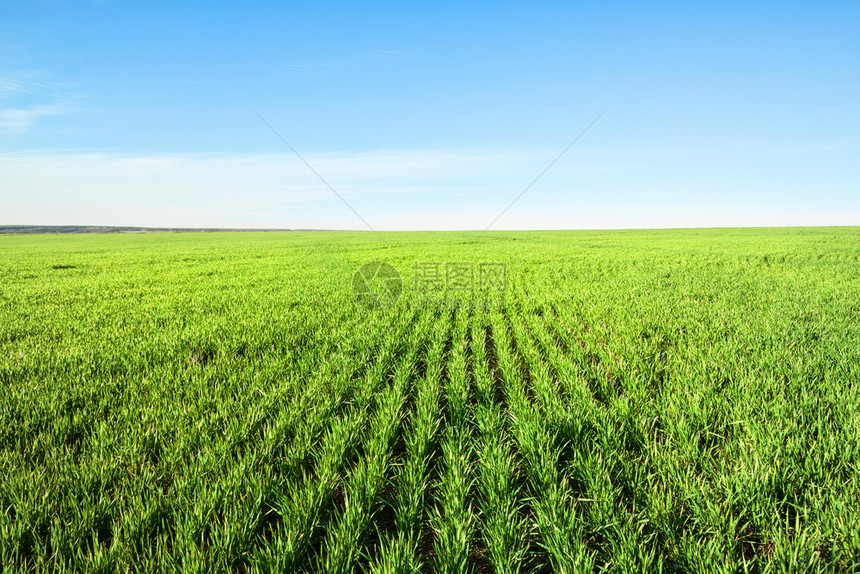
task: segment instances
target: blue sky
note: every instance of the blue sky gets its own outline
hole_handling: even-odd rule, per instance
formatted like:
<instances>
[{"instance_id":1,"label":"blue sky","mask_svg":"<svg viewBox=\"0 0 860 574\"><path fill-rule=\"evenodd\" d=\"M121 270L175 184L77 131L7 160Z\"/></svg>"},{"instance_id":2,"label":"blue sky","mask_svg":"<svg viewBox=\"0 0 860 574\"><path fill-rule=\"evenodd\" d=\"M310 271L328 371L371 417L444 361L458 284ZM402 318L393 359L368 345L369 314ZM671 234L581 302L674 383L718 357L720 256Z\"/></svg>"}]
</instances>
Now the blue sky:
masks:
<instances>
[{"instance_id":1,"label":"blue sky","mask_svg":"<svg viewBox=\"0 0 860 574\"><path fill-rule=\"evenodd\" d=\"M259 113L376 229L483 229L603 110L601 119L494 225L494 229L822 225L860 225L860 5L856 3L668 3L598 2L393 3L277 2L238 3L0 0L0 224L58 224L362 229L364 225L254 114Z\"/></svg>"}]
</instances>

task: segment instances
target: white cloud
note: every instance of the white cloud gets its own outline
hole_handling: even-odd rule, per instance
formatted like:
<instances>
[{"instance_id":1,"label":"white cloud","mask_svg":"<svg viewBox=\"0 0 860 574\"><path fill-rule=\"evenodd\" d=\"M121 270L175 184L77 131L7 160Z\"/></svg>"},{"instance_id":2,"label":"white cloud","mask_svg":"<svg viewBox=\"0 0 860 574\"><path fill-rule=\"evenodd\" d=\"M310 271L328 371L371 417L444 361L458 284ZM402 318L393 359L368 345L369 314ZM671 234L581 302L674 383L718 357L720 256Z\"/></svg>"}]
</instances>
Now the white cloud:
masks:
<instances>
[{"instance_id":1,"label":"white cloud","mask_svg":"<svg viewBox=\"0 0 860 574\"><path fill-rule=\"evenodd\" d=\"M18 94L26 93L32 90L32 86L22 81L4 77L0 77L0 102L4 99L9 98Z\"/></svg>"},{"instance_id":2,"label":"white cloud","mask_svg":"<svg viewBox=\"0 0 860 574\"><path fill-rule=\"evenodd\" d=\"M0 154L0 224L73 224L190 227L233 227L362 229L365 225L297 158L289 152L273 154L196 154L139 156L58 151ZM673 227L691 226L856 224L860 219L860 202L850 182L823 189L817 172L806 178L774 180L773 173L756 171L721 174L722 159L712 165L688 164L692 156L682 150L614 150L583 147L564 157L500 219L493 229ZM401 150L360 153L306 154L305 159L377 230L416 229L484 229L554 157L553 150L525 151L483 148L444 150Z\"/></svg>"},{"instance_id":3,"label":"white cloud","mask_svg":"<svg viewBox=\"0 0 860 574\"><path fill-rule=\"evenodd\" d=\"M223 154L128 156L114 154L53 152L0 155L0 198L2 223L80 223L84 224L259 227L362 227L360 220L296 157L289 153L229 155ZM430 202L490 192L494 181L503 186L521 170L536 171L538 154L485 149L465 150L420 150L351 154L311 154L304 157L359 213L385 211L386 205ZM386 228L386 223L378 218L372 225Z\"/></svg>"},{"instance_id":4,"label":"white cloud","mask_svg":"<svg viewBox=\"0 0 860 574\"><path fill-rule=\"evenodd\" d=\"M0 109L0 131L7 131L15 133L26 133L38 119L42 117L66 113L70 107L67 104L57 103L45 105L38 105L27 108L22 108Z\"/></svg>"},{"instance_id":5,"label":"white cloud","mask_svg":"<svg viewBox=\"0 0 860 574\"><path fill-rule=\"evenodd\" d=\"M0 134L4 133L18 135L29 132L40 119L74 112L80 99L80 95L70 91L69 85L52 81L43 73L36 71L25 72L20 71L0 76Z\"/></svg>"}]
</instances>

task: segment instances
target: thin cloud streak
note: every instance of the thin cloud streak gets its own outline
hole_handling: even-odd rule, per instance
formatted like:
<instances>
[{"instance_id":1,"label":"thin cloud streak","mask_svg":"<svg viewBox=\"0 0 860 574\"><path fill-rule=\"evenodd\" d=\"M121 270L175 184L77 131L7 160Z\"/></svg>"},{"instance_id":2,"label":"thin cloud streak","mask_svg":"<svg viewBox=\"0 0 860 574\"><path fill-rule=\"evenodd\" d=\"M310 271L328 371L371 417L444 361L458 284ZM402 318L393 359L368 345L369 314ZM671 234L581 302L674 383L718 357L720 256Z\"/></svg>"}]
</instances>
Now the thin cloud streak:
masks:
<instances>
[{"instance_id":1,"label":"thin cloud streak","mask_svg":"<svg viewBox=\"0 0 860 574\"><path fill-rule=\"evenodd\" d=\"M0 155L0 201L4 206L4 223L62 220L137 225L311 227L326 227L326 221L315 221L313 225L303 225L302 216L316 205L326 206L336 200L292 153L231 155L216 154L148 156L126 156L113 154L48 152ZM376 209L378 204L390 203L388 196L465 197L477 189L487 191L487 178L511 178L515 162L529 166L533 155L483 150L416 150L355 154L308 154L309 161L346 196L362 202L356 208ZM354 227L356 222L336 222L337 227Z\"/></svg>"},{"instance_id":2,"label":"thin cloud streak","mask_svg":"<svg viewBox=\"0 0 860 574\"><path fill-rule=\"evenodd\" d=\"M73 224L199 227L253 227L361 229L360 223L292 153L151 155L147 156L59 151L0 154L0 224ZM804 153L788 150L767 165L768 145L756 156L748 146L738 155L754 165L745 176L716 176L727 157L710 160L703 150L659 147L652 149L614 149L584 146L574 155L559 162L506 216L504 228L601 228L766 225L842 225L860 222L860 200L853 190L851 173L844 173L845 185L821 189L817 173L805 173L801 163L798 172L786 171L787 160ZM307 153L307 160L379 230L414 229L480 229L546 164L547 150L470 149L391 150L368 153Z\"/></svg>"},{"instance_id":3,"label":"thin cloud streak","mask_svg":"<svg viewBox=\"0 0 860 574\"><path fill-rule=\"evenodd\" d=\"M0 77L0 134L22 135L31 131L39 120L48 117L73 113L78 107L80 95L68 92L70 86L40 79L44 74L33 71L28 73L21 72Z\"/></svg>"},{"instance_id":4,"label":"thin cloud streak","mask_svg":"<svg viewBox=\"0 0 860 574\"><path fill-rule=\"evenodd\" d=\"M5 131L19 134L24 133L30 130L35 122L43 117L61 114L68 113L69 107L67 104L59 103L54 104L38 105L27 108L20 108L0 109L0 131Z\"/></svg>"}]
</instances>

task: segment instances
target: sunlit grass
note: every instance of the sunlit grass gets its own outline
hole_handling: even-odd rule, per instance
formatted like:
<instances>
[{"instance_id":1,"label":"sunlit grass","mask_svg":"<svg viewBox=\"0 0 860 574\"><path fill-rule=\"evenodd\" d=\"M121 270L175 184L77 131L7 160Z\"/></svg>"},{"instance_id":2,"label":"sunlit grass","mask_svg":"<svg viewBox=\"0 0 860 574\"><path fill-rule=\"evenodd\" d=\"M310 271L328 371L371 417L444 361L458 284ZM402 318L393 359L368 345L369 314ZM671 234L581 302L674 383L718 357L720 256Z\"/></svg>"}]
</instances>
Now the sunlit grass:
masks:
<instances>
[{"instance_id":1,"label":"sunlit grass","mask_svg":"<svg viewBox=\"0 0 860 574\"><path fill-rule=\"evenodd\" d=\"M417 233L234 233L0 237L0 562L4 571L515 572L645 571L698 572L860 572L860 260L860 229L818 229L561 232ZM415 265L419 262L504 262L508 279L501 294L457 289L416 293ZM392 307L366 309L353 297L353 273L371 260L386 260L403 276L403 293Z\"/></svg>"}]
</instances>

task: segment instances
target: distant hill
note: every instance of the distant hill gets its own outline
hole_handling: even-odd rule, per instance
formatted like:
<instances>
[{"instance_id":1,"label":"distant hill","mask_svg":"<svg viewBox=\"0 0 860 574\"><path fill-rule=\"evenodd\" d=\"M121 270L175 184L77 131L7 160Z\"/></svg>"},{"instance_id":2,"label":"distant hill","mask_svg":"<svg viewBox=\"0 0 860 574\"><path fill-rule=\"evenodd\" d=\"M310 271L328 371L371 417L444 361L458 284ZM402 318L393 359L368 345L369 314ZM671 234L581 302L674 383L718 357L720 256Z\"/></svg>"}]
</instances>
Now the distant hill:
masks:
<instances>
[{"instance_id":1,"label":"distant hill","mask_svg":"<svg viewBox=\"0 0 860 574\"><path fill-rule=\"evenodd\" d=\"M0 226L0 234L72 234L95 233L160 233L183 232L252 232L293 231L289 229L243 229L221 228L164 228L142 227L106 226L39 226L17 225Z\"/></svg>"}]
</instances>

